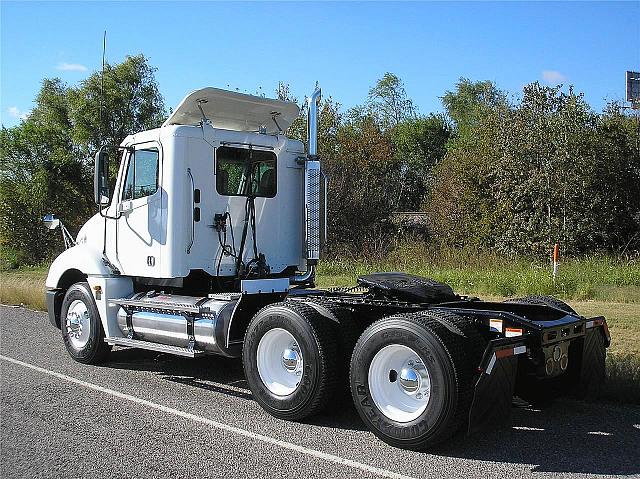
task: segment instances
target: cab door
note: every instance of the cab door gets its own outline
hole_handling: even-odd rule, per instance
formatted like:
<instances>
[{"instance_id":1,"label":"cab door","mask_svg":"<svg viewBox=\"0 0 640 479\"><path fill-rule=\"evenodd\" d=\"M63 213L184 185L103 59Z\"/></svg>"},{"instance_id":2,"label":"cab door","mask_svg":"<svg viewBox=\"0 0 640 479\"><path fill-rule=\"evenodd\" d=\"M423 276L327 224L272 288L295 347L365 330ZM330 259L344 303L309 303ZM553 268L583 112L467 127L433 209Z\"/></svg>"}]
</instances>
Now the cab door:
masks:
<instances>
[{"instance_id":1,"label":"cab door","mask_svg":"<svg viewBox=\"0 0 640 479\"><path fill-rule=\"evenodd\" d=\"M161 246L165 241L162 210L163 204L161 182L161 149L158 143L152 142L135 145L133 150L128 153L127 158L126 171L120 192L120 200L118 204L117 237L117 256L122 274L130 276L159 277Z\"/></svg>"}]
</instances>

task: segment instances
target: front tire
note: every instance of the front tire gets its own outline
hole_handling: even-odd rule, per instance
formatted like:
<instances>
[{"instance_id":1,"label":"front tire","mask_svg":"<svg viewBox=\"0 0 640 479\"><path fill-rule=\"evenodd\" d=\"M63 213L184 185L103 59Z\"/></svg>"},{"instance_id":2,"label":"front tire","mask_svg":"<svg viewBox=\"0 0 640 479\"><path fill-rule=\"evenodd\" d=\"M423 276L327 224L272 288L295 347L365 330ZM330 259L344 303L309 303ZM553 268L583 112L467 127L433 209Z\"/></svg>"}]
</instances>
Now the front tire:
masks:
<instances>
[{"instance_id":1,"label":"front tire","mask_svg":"<svg viewBox=\"0 0 640 479\"><path fill-rule=\"evenodd\" d=\"M248 326L243 347L243 364L246 378L255 400L270 414L281 419L299 420L312 415L325 408L335 393L337 384L337 370L338 352L332 326L325 318L309 305L287 302L269 305L259 311Z\"/></svg>"},{"instance_id":2,"label":"front tire","mask_svg":"<svg viewBox=\"0 0 640 479\"><path fill-rule=\"evenodd\" d=\"M109 355L111 348L104 340L105 336L100 317L88 283L84 282L72 285L66 293L61 308L61 328L63 340L68 353L75 361L86 364L98 364L103 362Z\"/></svg>"},{"instance_id":3,"label":"front tire","mask_svg":"<svg viewBox=\"0 0 640 479\"><path fill-rule=\"evenodd\" d=\"M466 423L472 398L475 361L479 361L476 351L480 349L470 343L476 341L451 324L462 318L425 312L415 314L395 315L378 321L365 330L355 347L351 363L351 386L354 403L361 417L375 435L392 446L408 449L421 450L441 442L455 433Z\"/></svg>"}]
</instances>

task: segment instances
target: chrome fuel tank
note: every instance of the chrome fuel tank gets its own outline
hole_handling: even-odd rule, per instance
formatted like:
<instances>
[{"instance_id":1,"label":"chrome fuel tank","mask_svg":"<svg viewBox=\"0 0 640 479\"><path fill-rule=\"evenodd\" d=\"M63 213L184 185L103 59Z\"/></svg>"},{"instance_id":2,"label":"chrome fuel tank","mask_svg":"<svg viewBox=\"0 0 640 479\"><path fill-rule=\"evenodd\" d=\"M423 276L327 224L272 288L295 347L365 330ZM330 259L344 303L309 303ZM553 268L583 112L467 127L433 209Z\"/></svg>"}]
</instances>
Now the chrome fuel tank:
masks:
<instances>
[{"instance_id":1,"label":"chrome fuel tank","mask_svg":"<svg viewBox=\"0 0 640 479\"><path fill-rule=\"evenodd\" d=\"M131 313L131 325L136 339L180 347L189 347L190 340L188 332L187 316L193 318L193 334L195 338L194 349L202 350L218 354L227 354L227 346L226 342L229 324L240 295L217 295L210 298L173 295L161 295L149 296L141 293L133 296L126 307ZM125 337L130 333L127 321L127 311L121 306L117 317L118 325Z\"/></svg>"}]
</instances>

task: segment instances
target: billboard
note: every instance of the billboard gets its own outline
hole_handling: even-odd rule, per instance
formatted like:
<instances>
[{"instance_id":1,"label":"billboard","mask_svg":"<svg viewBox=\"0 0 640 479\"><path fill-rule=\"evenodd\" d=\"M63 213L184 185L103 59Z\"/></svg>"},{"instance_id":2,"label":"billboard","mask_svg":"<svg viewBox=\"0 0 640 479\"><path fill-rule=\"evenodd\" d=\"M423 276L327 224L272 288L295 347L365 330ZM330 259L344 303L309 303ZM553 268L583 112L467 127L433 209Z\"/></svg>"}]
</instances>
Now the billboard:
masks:
<instances>
[{"instance_id":1,"label":"billboard","mask_svg":"<svg viewBox=\"0 0 640 479\"><path fill-rule=\"evenodd\" d=\"M631 102L634 107L640 105L640 72L626 71L626 101Z\"/></svg>"}]
</instances>

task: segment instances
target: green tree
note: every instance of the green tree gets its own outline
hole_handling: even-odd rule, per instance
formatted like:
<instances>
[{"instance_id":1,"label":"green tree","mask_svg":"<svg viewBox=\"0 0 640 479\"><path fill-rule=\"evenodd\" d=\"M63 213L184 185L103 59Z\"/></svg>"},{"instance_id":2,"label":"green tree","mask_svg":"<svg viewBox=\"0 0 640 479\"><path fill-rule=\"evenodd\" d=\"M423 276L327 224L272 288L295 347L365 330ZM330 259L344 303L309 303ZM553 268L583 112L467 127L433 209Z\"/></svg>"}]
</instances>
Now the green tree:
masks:
<instances>
[{"instance_id":1,"label":"green tree","mask_svg":"<svg viewBox=\"0 0 640 479\"><path fill-rule=\"evenodd\" d=\"M447 91L441 100L454 127L446 147L447 152L443 160L436 165L433 171L433 187L429 192L425 207L428 214L431 230L436 240L449 246L493 247L495 243L498 205L492 193L495 171L493 164L498 153L496 145L500 116L509 112L510 108L505 95L490 81L476 82L461 77L454 91Z\"/></svg>"},{"instance_id":2,"label":"green tree","mask_svg":"<svg viewBox=\"0 0 640 479\"><path fill-rule=\"evenodd\" d=\"M409 118L398 123L391 131L391 138L393 145L396 164L399 165L399 182L395 209L403 211L416 211L422 206L433 183L432 171L434 166L443 159L446 153L446 145L449 139L451 132L448 121L441 115L432 114L428 116Z\"/></svg>"},{"instance_id":3,"label":"green tree","mask_svg":"<svg viewBox=\"0 0 640 479\"><path fill-rule=\"evenodd\" d=\"M335 150L329 152L323 165L330 178L329 189L329 211L331 239L335 245L341 245L352 254L379 255L388 248L390 226L388 220L393 208L393 195L389 193L389 179L395 174L393 160L393 148L388 136L384 134L373 117L367 115L357 118L351 118L337 128Z\"/></svg>"},{"instance_id":4,"label":"green tree","mask_svg":"<svg viewBox=\"0 0 640 479\"><path fill-rule=\"evenodd\" d=\"M76 88L69 89L68 99L73 123L72 136L74 143L84 148L86 152L95 151L102 144L120 144L128 134L160 127L166 116L164 101L159 91L155 76L156 69L149 65L148 60L142 54L134 56L129 56L121 63L115 65L105 64L104 77L101 72L94 72Z\"/></svg>"},{"instance_id":5,"label":"green tree","mask_svg":"<svg viewBox=\"0 0 640 479\"><path fill-rule=\"evenodd\" d=\"M397 125L401 122L411 118L415 115L415 108L412 101L407 95L403 83L398 76L392 73L386 72L382 78L378 80L374 86L370 89L366 107L369 114L377 120L383 129L391 128ZM359 117L363 113L355 110Z\"/></svg>"},{"instance_id":6,"label":"green tree","mask_svg":"<svg viewBox=\"0 0 640 479\"><path fill-rule=\"evenodd\" d=\"M507 96L491 81L474 81L464 78L460 78L453 91L446 91L442 99L443 105L455 128L455 140L460 146L467 141L474 142L478 139L474 132L481 126L481 122L494 110L508 106Z\"/></svg>"},{"instance_id":7,"label":"green tree","mask_svg":"<svg viewBox=\"0 0 640 479\"><path fill-rule=\"evenodd\" d=\"M593 206L599 211L604 233L600 240L601 244L609 244L616 253L628 258L640 253L640 115L635 111L635 115L625 114L620 104L613 102L607 105L602 115L598 117L595 125L594 156L597 160L596 167L592 172L592 178L596 179L593 189L600 192L605 201Z\"/></svg>"},{"instance_id":8,"label":"green tree","mask_svg":"<svg viewBox=\"0 0 640 479\"><path fill-rule=\"evenodd\" d=\"M504 96L481 84L470 85L463 81L459 92L462 99L449 91L445 97L449 115L455 120L456 131L449 144L445 159L434 169L436 178L428 206L433 231L441 242L451 245L468 245L499 250L511 254L546 256L555 242L559 242L566 255L597 251L629 252L640 245L640 185L637 124L613 104L601 115L594 113L581 95L571 89L564 93L560 87L548 87L533 83L524 87L522 99L512 106L504 100Z\"/></svg>"},{"instance_id":9,"label":"green tree","mask_svg":"<svg viewBox=\"0 0 640 479\"><path fill-rule=\"evenodd\" d=\"M275 91L277 99L284 101L290 101L288 102L298 103L297 99L291 92L289 83L284 82L280 81Z\"/></svg>"},{"instance_id":10,"label":"green tree","mask_svg":"<svg viewBox=\"0 0 640 479\"><path fill-rule=\"evenodd\" d=\"M104 95L101 95L100 74L94 73L77 87L68 87L58 78L44 80L31 115L14 128L2 128L0 135L0 243L3 259L12 258L13 267L18 263L36 264L62 248L59 236L45 231L41 221L44 214L57 213L74 234L94 211L93 198L93 160L88 157L103 143L119 144L127 135L141 130L160 126L166 113L151 68L140 54L114 66L106 65Z\"/></svg>"},{"instance_id":11,"label":"green tree","mask_svg":"<svg viewBox=\"0 0 640 479\"><path fill-rule=\"evenodd\" d=\"M41 260L60 243L60 238L44 230L41 220L44 214L51 212L62 214L70 227L76 230L91 211L91 185L85 181L90 175L87 164L79 154L77 146L72 143L70 135L72 124L66 99L68 88L58 79L44 81L35 102L35 107L29 117L18 126L8 129L3 127L0 136L0 237L4 259L14 256L18 263L34 263Z\"/></svg>"}]
</instances>

